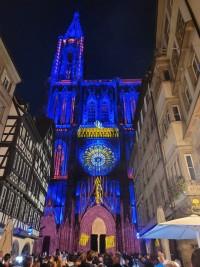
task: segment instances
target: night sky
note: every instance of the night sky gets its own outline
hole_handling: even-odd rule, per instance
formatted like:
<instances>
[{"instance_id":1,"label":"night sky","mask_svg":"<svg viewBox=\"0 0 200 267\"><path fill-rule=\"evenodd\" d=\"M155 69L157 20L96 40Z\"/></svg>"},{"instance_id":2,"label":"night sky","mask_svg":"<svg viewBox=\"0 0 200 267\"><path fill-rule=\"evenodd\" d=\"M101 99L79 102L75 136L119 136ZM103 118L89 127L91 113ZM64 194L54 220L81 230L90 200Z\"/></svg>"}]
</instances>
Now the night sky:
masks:
<instances>
[{"instance_id":1,"label":"night sky","mask_svg":"<svg viewBox=\"0 0 200 267\"><path fill-rule=\"evenodd\" d=\"M80 20L85 39L84 64L84 78L89 79L102 79L118 77L123 78L142 78L145 72L152 62L153 56L155 33L156 0L47 0L1 0L0 17L0 32L4 42L19 73L22 80L21 84L17 86L17 92L24 100L30 104L30 110L33 115L37 114L42 104L42 99L44 98L48 77L50 76L53 59L56 52L57 40L58 36L65 34L73 18L74 11L78 11L80 15Z\"/></svg>"}]
</instances>

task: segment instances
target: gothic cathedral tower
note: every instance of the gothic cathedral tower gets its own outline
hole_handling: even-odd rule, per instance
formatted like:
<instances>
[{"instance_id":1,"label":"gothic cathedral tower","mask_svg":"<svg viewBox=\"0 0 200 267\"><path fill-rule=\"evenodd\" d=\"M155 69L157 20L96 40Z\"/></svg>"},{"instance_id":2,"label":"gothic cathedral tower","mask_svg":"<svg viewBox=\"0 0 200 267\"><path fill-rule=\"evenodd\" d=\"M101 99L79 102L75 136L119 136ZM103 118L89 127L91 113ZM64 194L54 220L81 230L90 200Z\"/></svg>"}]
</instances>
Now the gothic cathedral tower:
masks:
<instances>
[{"instance_id":1,"label":"gothic cathedral tower","mask_svg":"<svg viewBox=\"0 0 200 267\"><path fill-rule=\"evenodd\" d=\"M93 249L99 252L113 252L118 251L131 253L139 250L139 245L135 231L136 217L133 184L128 167L130 152L133 142L133 131L132 124L134 117L141 81L132 79L126 80L119 79L101 80L83 80L83 62L84 38L79 20L79 14L75 12L73 20L66 33L58 38L57 50L53 64L47 112L47 116L55 121L54 159L52 169L52 177L49 186L44 214L41 224L41 233L36 248L37 252L45 252L52 253L58 248L72 252Z\"/></svg>"}]
</instances>

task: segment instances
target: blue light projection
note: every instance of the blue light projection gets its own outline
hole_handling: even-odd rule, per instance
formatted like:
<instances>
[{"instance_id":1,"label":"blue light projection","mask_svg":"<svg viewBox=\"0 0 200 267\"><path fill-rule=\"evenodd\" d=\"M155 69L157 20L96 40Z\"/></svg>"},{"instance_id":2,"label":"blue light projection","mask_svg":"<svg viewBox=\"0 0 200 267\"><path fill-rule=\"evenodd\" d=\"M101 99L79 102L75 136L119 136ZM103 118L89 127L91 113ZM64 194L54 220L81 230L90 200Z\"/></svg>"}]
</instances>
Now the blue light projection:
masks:
<instances>
[{"instance_id":1,"label":"blue light projection","mask_svg":"<svg viewBox=\"0 0 200 267\"><path fill-rule=\"evenodd\" d=\"M132 223L137 224L137 216L135 202L134 186L133 182L131 180L129 183L129 191L131 208L132 212L131 213L131 217Z\"/></svg>"},{"instance_id":2,"label":"blue light projection","mask_svg":"<svg viewBox=\"0 0 200 267\"><path fill-rule=\"evenodd\" d=\"M82 166L86 173L93 176L98 175L106 175L111 172L117 163L119 159L119 154L109 143L109 145L105 143L101 140L98 140L86 145L85 147L80 150L79 156L79 160Z\"/></svg>"},{"instance_id":3,"label":"blue light projection","mask_svg":"<svg viewBox=\"0 0 200 267\"><path fill-rule=\"evenodd\" d=\"M64 216L64 210L67 194L66 195L67 189L67 181L60 181L58 182L54 181L56 182L51 182L49 185L46 199L46 203L51 202L53 206L49 206L48 208L48 203L46 206L44 212L44 216L46 216L48 214L53 212L55 217L56 223L56 224L60 224L63 222Z\"/></svg>"},{"instance_id":4,"label":"blue light projection","mask_svg":"<svg viewBox=\"0 0 200 267\"><path fill-rule=\"evenodd\" d=\"M94 179L93 178L89 178L89 180L80 181L76 183L76 200L75 213L78 214L84 214L84 213L87 209L93 205L95 205ZM113 215L116 214L120 214L120 186L119 181L115 180L108 180L107 178L103 177L101 178L103 191L104 192L103 197L103 205L102 203L100 204L104 206L109 210L110 210Z\"/></svg>"}]
</instances>

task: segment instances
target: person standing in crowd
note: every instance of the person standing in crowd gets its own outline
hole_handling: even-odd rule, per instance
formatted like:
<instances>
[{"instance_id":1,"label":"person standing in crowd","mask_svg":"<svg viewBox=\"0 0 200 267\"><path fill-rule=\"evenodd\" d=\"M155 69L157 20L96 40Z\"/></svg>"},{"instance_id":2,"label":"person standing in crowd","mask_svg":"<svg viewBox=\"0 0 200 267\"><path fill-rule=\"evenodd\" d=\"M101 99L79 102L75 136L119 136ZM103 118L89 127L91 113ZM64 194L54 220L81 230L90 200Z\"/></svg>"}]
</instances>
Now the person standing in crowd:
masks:
<instances>
[{"instance_id":1,"label":"person standing in crowd","mask_svg":"<svg viewBox=\"0 0 200 267\"><path fill-rule=\"evenodd\" d=\"M179 265L174 261L166 261L168 262L164 263L164 267L179 267Z\"/></svg>"},{"instance_id":2,"label":"person standing in crowd","mask_svg":"<svg viewBox=\"0 0 200 267\"><path fill-rule=\"evenodd\" d=\"M200 265L200 248L197 248L193 250L191 257L191 267L199 267Z\"/></svg>"},{"instance_id":3,"label":"person standing in crowd","mask_svg":"<svg viewBox=\"0 0 200 267\"><path fill-rule=\"evenodd\" d=\"M30 256L26 256L23 261L22 264L23 267L32 267L33 265L33 258Z\"/></svg>"},{"instance_id":4,"label":"person standing in crowd","mask_svg":"<svg viewBox=\"0 0 200 267\"><path fill-rule=\"evenodd\" d=\"M0 267L2 266L3 267L9 267L10 266L10 262L11 256L8 252L7 254L5 254L3 258L3 262L0 262Z\"/></svg>"},{"instance_id":5,"label":"person standing in crowd","mask_svg":"<svg viewBox=\"0 0 200 267\"><path fill-rule=\"evenodd\" d=\"M87 250L85 261L84 263L83 260L80 266L81 267L95 267L95 264L94 266L93 261L95 256L95 252L93 250L89 250L88 252Z\"/></svg>"}]
</instances>

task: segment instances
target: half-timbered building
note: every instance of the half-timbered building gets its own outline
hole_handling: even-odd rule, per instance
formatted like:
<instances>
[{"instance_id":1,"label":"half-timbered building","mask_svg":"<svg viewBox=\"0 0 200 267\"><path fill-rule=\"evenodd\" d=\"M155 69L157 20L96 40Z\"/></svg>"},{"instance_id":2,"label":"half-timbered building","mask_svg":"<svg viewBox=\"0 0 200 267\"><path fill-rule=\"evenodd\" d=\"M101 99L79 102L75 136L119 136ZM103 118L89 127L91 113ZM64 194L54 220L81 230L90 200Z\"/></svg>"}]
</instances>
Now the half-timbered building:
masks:
<instances>
[{"instance_id":1,"label":"half-timbered building","mask_svg":"<svg viewBox=\"0 0 200 267\"><path fill-rule=\"evenodd\" d=\"M9 217L13 217L14 231L13 254L26 254L32 252L33 239L38 237L39 233L40 221L43 211L45 199L50 173L50 168L52 153L53 125L51 120L47 118L33 119L27 111L27 107L18 99L14 97L0 145L0 226L3 227L6 223Z\"/></svg>"}]
</instances>

